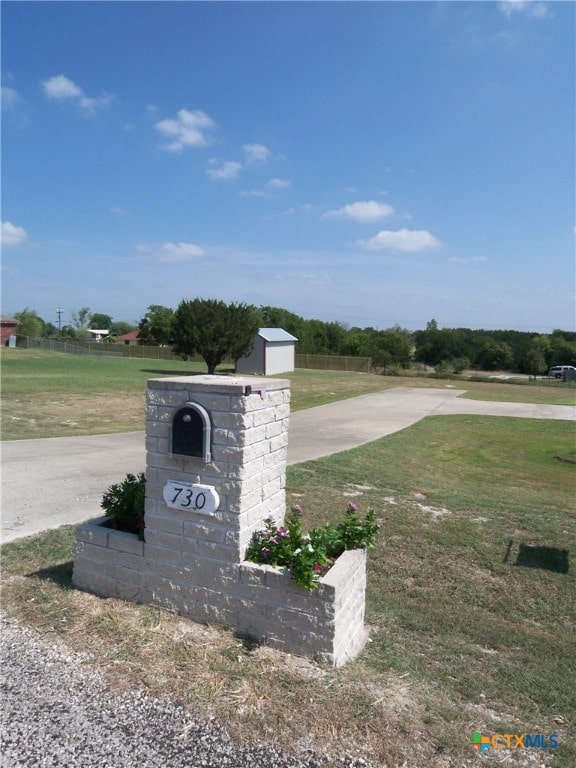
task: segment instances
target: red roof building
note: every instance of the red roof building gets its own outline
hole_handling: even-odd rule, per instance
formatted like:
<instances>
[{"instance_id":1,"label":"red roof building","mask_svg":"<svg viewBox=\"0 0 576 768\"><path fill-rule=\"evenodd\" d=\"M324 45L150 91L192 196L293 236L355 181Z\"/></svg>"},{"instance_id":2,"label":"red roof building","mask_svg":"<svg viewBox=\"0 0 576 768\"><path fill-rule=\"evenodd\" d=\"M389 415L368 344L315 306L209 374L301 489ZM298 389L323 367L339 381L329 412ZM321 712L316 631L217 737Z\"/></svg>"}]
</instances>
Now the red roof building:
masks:
<instances>
[{"instance_id":1,"label":"red roof building","mask_svg":"<svg viewBox=\"0 0 576 768\"><path fill-rule=\"evenodd\" d=\"M117 343L121 344L130 345L137 345L139 342L138 336L139 332L138 330L134 330L125 334L119 335L117 338Z\"/></svg>"},{"instance_id":2,"label":"red roof building","mask_svg":"<svg viewBox=\"0 0 576 768\"><path fill-rule=\"evenodd\" d=\"M0 343L4 346L8 344L10 335L16 335L16 327L18 323L16 319L2 315L0 317L0 325L1 339Z\"/></svg>"}]
</instances>

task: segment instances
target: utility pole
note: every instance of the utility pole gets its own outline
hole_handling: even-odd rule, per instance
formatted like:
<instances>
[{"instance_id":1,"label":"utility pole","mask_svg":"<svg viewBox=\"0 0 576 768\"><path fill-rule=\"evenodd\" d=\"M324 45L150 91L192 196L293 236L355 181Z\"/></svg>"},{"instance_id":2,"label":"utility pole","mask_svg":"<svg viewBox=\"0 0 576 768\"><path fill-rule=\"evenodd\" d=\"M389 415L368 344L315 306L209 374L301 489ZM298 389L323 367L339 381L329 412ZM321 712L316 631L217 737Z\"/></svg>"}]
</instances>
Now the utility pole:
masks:
<instances>
[{"instance_id":1,"label":"utility pole","mask_svg":"<svg viewBox=\"0 0 576 768\"><path fill-rule=\"evenodd\" d=\"M58 325L59 337L61 334L61 317L63 310L59 308L57 309L58 321Z\"/></svg>"}]
</instances>

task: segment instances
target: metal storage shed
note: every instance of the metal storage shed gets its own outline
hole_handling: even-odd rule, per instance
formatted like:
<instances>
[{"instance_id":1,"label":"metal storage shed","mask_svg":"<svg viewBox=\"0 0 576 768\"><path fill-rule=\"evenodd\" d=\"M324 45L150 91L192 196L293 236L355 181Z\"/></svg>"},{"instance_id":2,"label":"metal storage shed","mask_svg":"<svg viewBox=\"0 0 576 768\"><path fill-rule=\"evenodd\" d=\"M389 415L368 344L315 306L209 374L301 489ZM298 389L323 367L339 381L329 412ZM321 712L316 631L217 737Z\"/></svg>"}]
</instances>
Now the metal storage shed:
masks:
<instances>
[{"instance_id":1,"label":"metal storage shed","mask_svg":"<svg viewBox=\"0 0 576 768\"><path fill-rule=\"evenodd\" d=\"M236 363L236 372L243 374L274 375L294 370L295 348L297 338L280 328L260 328L255 339L252 351L249 355L238 359Z\"/></svg>"}]
</instances>

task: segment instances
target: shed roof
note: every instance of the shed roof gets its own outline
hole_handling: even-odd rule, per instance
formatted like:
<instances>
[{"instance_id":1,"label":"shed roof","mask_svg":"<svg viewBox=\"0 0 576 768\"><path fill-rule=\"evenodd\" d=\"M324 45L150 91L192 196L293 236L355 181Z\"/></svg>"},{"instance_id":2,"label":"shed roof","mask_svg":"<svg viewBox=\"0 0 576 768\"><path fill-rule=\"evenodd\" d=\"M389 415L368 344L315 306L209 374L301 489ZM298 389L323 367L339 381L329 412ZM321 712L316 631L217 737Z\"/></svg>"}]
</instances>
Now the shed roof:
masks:
<instances>
[{"instance_id":1,"label":"shed roof","mask_svg":"<svg viewBox=\"0 0 576 768\"><path fill-rule=\"evenodd\" d=\"M298 341L298 339L281 328L259 328L258 335L267 341L273 342L286 341Z\"/></svg>"}]
</instances>

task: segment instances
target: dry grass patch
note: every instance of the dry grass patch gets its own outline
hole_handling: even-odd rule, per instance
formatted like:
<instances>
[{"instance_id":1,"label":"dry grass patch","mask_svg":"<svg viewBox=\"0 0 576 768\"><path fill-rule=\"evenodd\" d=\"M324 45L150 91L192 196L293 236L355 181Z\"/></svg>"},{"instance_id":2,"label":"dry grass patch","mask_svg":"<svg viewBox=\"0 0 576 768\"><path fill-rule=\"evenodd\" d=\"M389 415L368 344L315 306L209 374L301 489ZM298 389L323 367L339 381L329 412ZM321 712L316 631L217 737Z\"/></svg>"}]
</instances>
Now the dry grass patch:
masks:
<instances>
[{"instance_id":1,"label":"dry grass patch","mask_svg":"<svg viewBox=\"0 0 576 768\"><path fill-rule=\"evenodd\" d=\"M144 393L137 395L132 394L108 395L66 395L65 397L31 398L20 397L7 400L1 411L2 439L9 440L27 438L63 437L67 436L124 432L145 429L145 402Z\"/></svg>"}]
</instances>

